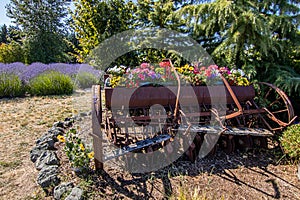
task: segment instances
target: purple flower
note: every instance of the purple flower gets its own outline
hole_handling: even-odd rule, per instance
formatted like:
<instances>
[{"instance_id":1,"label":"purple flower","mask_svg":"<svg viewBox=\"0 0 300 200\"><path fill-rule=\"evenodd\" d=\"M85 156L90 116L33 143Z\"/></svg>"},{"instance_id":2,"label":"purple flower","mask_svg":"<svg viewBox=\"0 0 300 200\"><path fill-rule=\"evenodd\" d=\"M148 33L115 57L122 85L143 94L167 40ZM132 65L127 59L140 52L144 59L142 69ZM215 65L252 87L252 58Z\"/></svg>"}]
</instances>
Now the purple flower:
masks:
<instances>
[{"instance_id":1,"label":"purple flower","mask_svg":"<svg viewBox=\"0 0 300 200\"><path fill-rule=\"evenodd\" d=\"M22 63L17 62L17 63L4 64L0 63L0 74L3 73L12 73L17 75L23 82L27 83L33 78L47 71L57 71L66 75L73 77L82 72L87 72L92 74L98 78L100 78L101 73L100 71L95 69L91 66L86 64L76 64L54 63L50 64L36 63L31 63L33 64L27 66Z\"/></svg>"}]
</instances>

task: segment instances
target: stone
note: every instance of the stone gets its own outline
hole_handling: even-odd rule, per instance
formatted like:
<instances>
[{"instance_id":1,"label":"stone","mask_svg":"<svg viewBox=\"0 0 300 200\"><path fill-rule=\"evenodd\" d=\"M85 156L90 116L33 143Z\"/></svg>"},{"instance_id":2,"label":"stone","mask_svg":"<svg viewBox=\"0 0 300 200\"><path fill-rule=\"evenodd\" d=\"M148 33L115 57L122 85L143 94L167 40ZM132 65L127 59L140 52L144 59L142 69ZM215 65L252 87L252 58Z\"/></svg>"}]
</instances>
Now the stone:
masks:
<instances>
[{"instance_id":1,"label":"stone","mask_svg":"<svg viewBox=\"0 0 300 200\"><path fill-rule=\"evenodd\" d=\"M74 186L75 185L71 182L66 182L68 183L62 183L62 184L55 187L53 192L53 196L55 200L60 200L63 194L71 190Z\"/></svg>"},{"instance_id":2,"label":"stone","mask_svg":"<svg viewBox=\"0 0 300 200\"><path fill-rule=\"evenodd\" d=\"M67 121L72 121L74 120L70 117L68 117L64 119L65 123Z\"/></svg>"},{"instance_id":3,"label":"stone","mask_svg":"<svg viewBox=\"0 0 300 200\"><path fill-rule=\"evenodd\" d=\"M49 132L47 133L52 133L52 134L57 132L58 136L60 134L63 134L65 130L63 129L65 128L59 127L53 127L47 131Z\"/></svg>"},{"instance_id":4,"label":"stone","mask_svg":"<svg viewBox=\"0 0 300 200\"><path fill-rule=\"evenodd\" d=\"M83 198L83 193L82 189L78 188L79 187L74 187L71 192L67 197L65 200L82 200Z\"/></svg>"},{"instance_id":5,"label":"stone","mask_svg":"<svg viewBox=\"0 0 300 200\"><path fill-rule=\"evenodd\" d=\"M78 116L83 117L87 116L89 115L85 112L82 112L78 114L80 115Z\"/></svg>"},{"instance_id":6,"label":"stone","mask_svg":"<svg viewBox=\"0 0 300 200\"><path fill-rule=\"evenodd\" d=\"M40 156L42 153L48 149L48 144L41 144L43 145L35 146L30 152L30 158L32 162L36 162L36 161Z\"/></svg>"},{"instance_id":7,"label":"stone","mask_svg":"<svg viewBox=\"0 0 300 200\"><path fill-rule=\"evenodd\" d=\"M66 117L68 118L65 118L64 122L62 123L64 123L64 127L67 128L72 126L74 122L74 119L70 117Z\"/></svg>"},{"instance_id":8,"label":"stone","mask_svg":"<svg viewBox=\"0 0 300 200\"><path fill-rule=\"evenodd\" d=\"M63 122L59 121L57 123L56 121L53 125L53 127L59 127L64 128L63 124L64 126Z\"/></svg>"},{"instance_id":9,"label":"stone","mask_svg":"<svg viewBox=\"0 0 300 200\"><path fill-rule=\"evenodd\" d=\"M57 136L62 135L64 135L64 129L63 129L59 127L54 127L48 130L48 135L51 135L52 139L56 142L58 141Z\"/></svg>"},{"instance_id":10,"label":"stone","mask_svg":"<svg viewBox=\"0 0 300 200\"><path fill-rule=\"evenodd\" d=\"M52 150L56 149L54 148L55 138L54 140L53 135L49 134L44 134L43 136L36 141L36 146L41 146L45 144L46 144L48 150Z\"/></svg>"},{"instance_id":11,"label":"stone","mask_svg":"<svg viewBox=\"0 0 300 200\"><path fill-rule=\"evenodd\" d=\"M47 165L59 165L59 163L60 163L58 158L57 157L56 153L52 151L47 150L43 152L42 152L40 156L38 158L35 163L35 166L37 170L41 170L43 168Z\"/></svg>"},{"instance_id":12,"label":"stone","mask_svg":"<svg viewBox=\"0 0 300 200\"><path fill-rule=\"evenodd\" d=\"M42 168L42 169L39 173L37 179L38 184L43 188L47 188L51 186L55 186L59 184L60 182L60 180L58 176L57 177L58 167L57 165L53 165L47 166L46 164L46 166Z\"/></svg>"},{"instance_id":13,"label":"stone","mask_svg":"<svg viewBox=\"0 0 300 200\"><path fill-rule=\"evenodd\" d=\"M66 127L67 128L72 126L73 125L73 121L65 121L64 123L64 127Z\"/></svg>"}]
</instances>

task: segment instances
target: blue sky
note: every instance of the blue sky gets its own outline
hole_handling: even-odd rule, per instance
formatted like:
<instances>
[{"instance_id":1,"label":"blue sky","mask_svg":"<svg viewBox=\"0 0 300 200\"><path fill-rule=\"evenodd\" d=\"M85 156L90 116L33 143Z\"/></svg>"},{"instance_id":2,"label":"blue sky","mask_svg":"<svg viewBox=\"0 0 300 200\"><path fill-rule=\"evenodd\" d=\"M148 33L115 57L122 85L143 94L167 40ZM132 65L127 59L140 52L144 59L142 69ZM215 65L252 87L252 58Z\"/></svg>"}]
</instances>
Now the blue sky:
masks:
<instances>
[{"instance_id":1,"label":"blue sky","mask_svg":"<svg viewBox=\"0 0 300 200\"><path fill-rule=\"evenodd\" d=\"M11 19L6 16L6 12L5 5L9 3L11 1L9 0L0 0L0 25L7 24L5 25L10 25L11 23Z\"/></svg>"}]
</instances>

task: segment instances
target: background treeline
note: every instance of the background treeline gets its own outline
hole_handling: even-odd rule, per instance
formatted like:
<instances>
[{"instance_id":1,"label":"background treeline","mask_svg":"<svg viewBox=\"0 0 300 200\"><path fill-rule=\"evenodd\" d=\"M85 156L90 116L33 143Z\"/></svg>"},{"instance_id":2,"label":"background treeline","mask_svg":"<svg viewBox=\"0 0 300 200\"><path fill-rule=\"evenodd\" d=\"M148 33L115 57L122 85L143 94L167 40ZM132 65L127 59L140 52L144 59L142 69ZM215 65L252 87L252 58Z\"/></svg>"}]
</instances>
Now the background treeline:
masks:
<instances>
[{"instance_id":1,"label":"background treeline","mask_svg":"<svg viewBox=\"0 0 300 200\"><path fill-rule=\"evenodd\" d=\"M174 30L191 37L205 48L217 65L233 68L242 68L252 80L267 81L275 84L282 88L290 95L296 98L300 93L300 58L299 39L300 35L299 28L299 0L293 0L286 1L270 0L263 1L257 0L238 0L234 1L222 0L209 1L193 0L139 0L135 1L115 0L106 1L100 0L77 0L73 1L75 9L71 10L67 9L71 1L60 0L54 1L50 0L32 1L11 0L11 2L7 7L7 14L17 26L1 26L0 62L9 63L18 61L28 64L35 62L49 63L58 62L84 62L93 49L106 39L125 30L142 30L148 27L163 28ZM142 51L130 52L113 64L131 65L139 63L143 60L154 62L166 57L177 58L172 52L166 52L153 49L147 49ZM100 69L104 69L109 66L96 66Z\"/></svg>"}]
</instances>

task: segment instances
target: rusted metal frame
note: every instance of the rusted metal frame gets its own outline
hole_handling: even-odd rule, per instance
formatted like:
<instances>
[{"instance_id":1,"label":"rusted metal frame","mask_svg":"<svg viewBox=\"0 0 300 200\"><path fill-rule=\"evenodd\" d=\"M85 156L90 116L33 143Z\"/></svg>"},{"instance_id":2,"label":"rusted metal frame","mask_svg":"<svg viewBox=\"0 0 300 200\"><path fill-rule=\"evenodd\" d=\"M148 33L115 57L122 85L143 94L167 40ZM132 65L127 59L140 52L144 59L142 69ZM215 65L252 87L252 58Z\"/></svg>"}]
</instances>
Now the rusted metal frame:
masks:
<instances>
[{"instance_id":1,"label":"rusted metal frame","mask_svg":"<svg viewBox=\"0 0 300 200\"><path fill-rule=\"evenodd\" d=\"M274 131L272 127L270 125L259 112L258 115L262 120L264 123L268 128L270 130ZM260 108L258 106L254 101L252 102L254 106L258 109Z\"/></svg>"},{"instance_id":2,"label":"rusted metal frame","mask_svg":"<svg viewBox=\"0 0 300 200\"><path fill-rule=\"evenodd\" d=\"M287 96L282 90L275 86L269 83L264 82L260 82L260 84L264 84L270 87L276 91L282 98L283 99L285 104L286 104L288 111L288 115L290 119L289 118L290 122L287 124L291 124L296 118L294 117L296 117L294 113L294 111L292 107L292 105L288 97Z\"/></svg>"},{"instance_id":3,"label":"rusted metal frame","mask_svg":"<svg viewBox=\"0 0 300 200\"><path fill-rule=\"evenodd\" d=\"M217 109L212 108L211 111L213 115L214 113L214 115L216 119L219 123L221 127L225 130L226 130L226 126L224 126L222 122L222 118L220 117L218 112Z\"/></svg>"},{"instance_id":4,"label":"rusted metal frame","mask_svg":"<svg viewBox=\"0 0 300 200\"><path fill-rule=\"evenodd\" d=\"M232 98L238 109L238 111L225 116L225 119L230 119L238 116L242 114L243 114L243 110L241 105L232 89L229 84L227 80L222 76L221 77L228 91Z\"/></svg>"},{"instance_id":5,"label":"rusted metal frame","mask_svg":"<svg viewBox=\"0 0 300 200\"><path fill-rule=\"evenodd\" d=\"M107 131L106 129L107 132L106 133L108 136L111 141L113 138L113 131L111 127L112 125L113 127L113 124L110 120L109 114L107 109L106 112L105 118L107 126Z\"/></svg>"},{"instance_id":6,"label":"rusted metal frame","mask_svg":"<svg viewBox=\"0 0 300 200\"><path fill-rule=\"evenodd\" d=\"M181 89L181 85L179 76L175 68L172 63L171 59L168 59L169 62L172 70L174 73L177 80L178 85L177 92L176 100L175 104L174 117L175 118L177 118L177 113L179 110L179 98Z\"/></svg>"},{"instance_id":7,"label":"rusted metal frame","mask_svg":"<svg viewBox=\"0 0 300 200\"><path fill-rule=\"evenodd\" d=\"M282 121L277 118L276 117L275 115L266 108L264 108L269 115L268 117L278 124L280 126L283 128L290 125L290 124L298 117L296 116L293 118L287 123L286 123Z\"/></svg>"},{"instance_id":8,"label":"rusted metal frame","mask_svg":"<svg viewBox=\"0 0 300 200\"><path fill-rule=\"evenodd\" d=\"M102 86L98 85L92 87L92 133L93 138L94 156L94 161L96 170L100 169L102 170L104 166L102 161L103 156L102 135L101 129L102 117L102 111L101 92L101 87Z\"/></svg>"},{"instance_id":9,"label":"rusted metal frame","mask_svg":"<svg viewBox=\"0 0 300 200\"><path fill-rule=\"evenodd\" d=\"M253 109L245 110L244 109L243 114L259 114L264 113L267 111L265 109L257 108L258 109Z\"/></svg>"}]
</instances>

